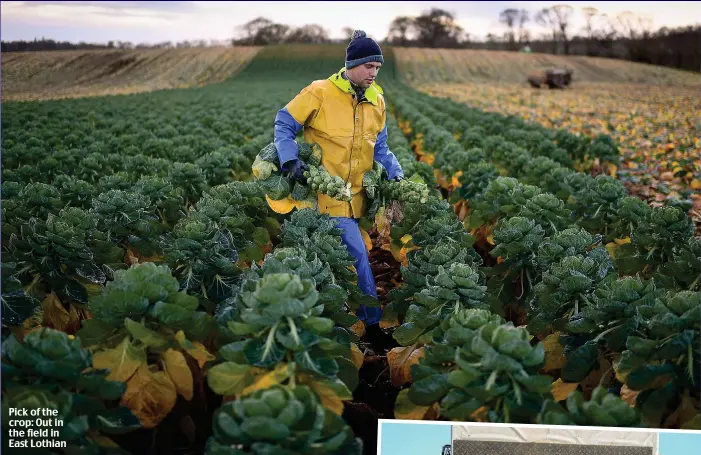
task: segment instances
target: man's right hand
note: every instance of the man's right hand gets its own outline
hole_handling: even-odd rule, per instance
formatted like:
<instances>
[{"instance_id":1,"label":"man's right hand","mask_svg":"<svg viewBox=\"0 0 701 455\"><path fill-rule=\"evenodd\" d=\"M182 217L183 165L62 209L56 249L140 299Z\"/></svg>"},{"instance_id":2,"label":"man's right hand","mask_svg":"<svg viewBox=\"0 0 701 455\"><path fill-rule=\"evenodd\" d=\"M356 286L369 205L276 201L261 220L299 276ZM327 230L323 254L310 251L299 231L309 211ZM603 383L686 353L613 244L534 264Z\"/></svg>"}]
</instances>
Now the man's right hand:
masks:
<instances>
[{"instance_id":1,"label":"man's right hand","mask_svg":"<svg viewBox=\"0 0 701 455\"><path fill-rule=\"evenodd\" d=\"M308 183L307 182L307 178L303 176L304 171L309 171L309 166L305 162L299 159L295 159L297 160L292 161L286 166L290 175L293 179L297 180L304 184Z\"/></svg>"}]
</instances>

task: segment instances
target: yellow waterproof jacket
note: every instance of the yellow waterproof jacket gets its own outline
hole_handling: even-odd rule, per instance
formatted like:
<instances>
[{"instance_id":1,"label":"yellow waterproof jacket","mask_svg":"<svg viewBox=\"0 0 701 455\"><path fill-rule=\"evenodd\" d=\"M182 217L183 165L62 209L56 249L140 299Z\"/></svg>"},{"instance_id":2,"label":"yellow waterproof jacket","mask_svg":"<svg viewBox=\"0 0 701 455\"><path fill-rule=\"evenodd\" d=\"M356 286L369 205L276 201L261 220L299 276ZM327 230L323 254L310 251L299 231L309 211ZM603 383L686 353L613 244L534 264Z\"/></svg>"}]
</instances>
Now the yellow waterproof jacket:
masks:
<instances>
[{"instance_id":1,"label":"yellow waterproof jacket","mask_svg":"<svg viewBox=\"0 0 701 455\"><path fill-rule=\"evenodd\" d=\"M364 99L358 102L356 93L349 81L342 76L344 68L327 79L314 81L306 87L277 114L275 125L275 141L282 166L288 161L297 158L297 148L293 144L296 133L303 127L305 141L318 143L322 149L322 165L333 175L339 176L346 182L350 182L353 195L351 202L340 201L323 194L318 194L318 204L320 212L334 216L360 218L367 212L367 198L362 185L363 174L372 169L375 158L388 169L389 179L403 174L395 156L386 147L386 108L382 89L374 83L365 92ZM378 135L383 143L378 145Z\"/></svg>"}]
</instances>

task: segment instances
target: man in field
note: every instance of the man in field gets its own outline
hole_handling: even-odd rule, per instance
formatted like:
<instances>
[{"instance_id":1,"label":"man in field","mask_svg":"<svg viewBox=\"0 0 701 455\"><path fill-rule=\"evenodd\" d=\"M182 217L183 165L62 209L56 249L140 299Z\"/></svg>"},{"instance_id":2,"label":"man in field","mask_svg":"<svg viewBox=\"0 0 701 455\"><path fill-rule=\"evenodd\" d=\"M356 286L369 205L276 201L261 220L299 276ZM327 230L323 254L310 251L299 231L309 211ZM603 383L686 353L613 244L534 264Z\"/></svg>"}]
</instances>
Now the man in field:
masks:
<instances>
[{"instance_id":1,"label":"man in field","mask_svg":"<svg viewBox=\"0 0 701 455\"><path fill-rule=\"evenodd\" d=\"M303 128L306 142L317 142L323 150L322 165L333 175L338 176L351 183L353 195L352 202L343 202L322 194L318 195L319 211L336 218L344 242L355 259L359 287L366 294L377 298L375 282L369 263L368 254L359 229L358 221L367 211L367 198L362 186L363 174L373 168L373 160L380 162L385 168L390 179L400 180L404 178L403 172L394 154L387 147L387 112L382 90L374 81L384 61L380 46L362 31L356 29L346 50L345 67L327 79L317 80L306 87L282 109L276 115L274 131L274 142L277 148L282 170L289 171L304 182L303 171L309 167L299 159L295 136ZM365 322L369 335L382 336L378 325L382 309L362 307L356 315Z\"/></svg>"}]
</instances>

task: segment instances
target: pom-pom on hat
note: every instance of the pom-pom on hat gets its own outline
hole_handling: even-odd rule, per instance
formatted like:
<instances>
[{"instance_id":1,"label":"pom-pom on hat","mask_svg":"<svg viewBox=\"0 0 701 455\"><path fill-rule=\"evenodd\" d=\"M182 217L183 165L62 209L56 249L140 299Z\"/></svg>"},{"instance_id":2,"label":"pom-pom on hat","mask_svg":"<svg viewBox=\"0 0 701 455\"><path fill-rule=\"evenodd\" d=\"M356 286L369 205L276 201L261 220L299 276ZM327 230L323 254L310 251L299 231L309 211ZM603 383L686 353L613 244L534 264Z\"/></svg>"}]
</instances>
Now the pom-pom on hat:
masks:
<instances>
[{"instance_id":1,"label":"pom-pom on hat","mask_svg":"<svg viewBox=\"0 0 701 455\"><path fill-rule=\"evenodd\" d=\"M367 36L365 32L361 30L355 30L346 51L346 59L345 66L347 70L368 62L377 62L384 63L384 59L380 47L377 42Z\"/></svg>"}]
</instances>

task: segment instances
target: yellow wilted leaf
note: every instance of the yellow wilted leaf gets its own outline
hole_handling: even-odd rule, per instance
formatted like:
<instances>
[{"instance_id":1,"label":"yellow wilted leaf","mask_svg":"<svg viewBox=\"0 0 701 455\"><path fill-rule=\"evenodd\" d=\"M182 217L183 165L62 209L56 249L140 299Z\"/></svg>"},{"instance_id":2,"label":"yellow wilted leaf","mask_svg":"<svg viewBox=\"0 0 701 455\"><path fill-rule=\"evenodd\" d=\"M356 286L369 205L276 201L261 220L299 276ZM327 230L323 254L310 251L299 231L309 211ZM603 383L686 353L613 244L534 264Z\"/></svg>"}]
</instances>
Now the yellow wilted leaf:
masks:
<instances>
[{"instance_id":1,"label":"yellow wilted leaf","mask_svg":"<svg viewBox=\"0 0 701 455\"><path fill-rule=\"evenodd\" d=\"M388 315L390 314L387 310L383 311L383 316L379 323L379 328L385 329L399 326L398 315L392 313L389 317Z\"/></svg>"},{"instance_id":2,"label":"yellow wilted leaf","mask_svg":"<svg viewBox=\"0 0 701 455\"><path fill-rule=\"evenodd\" d=\"M458 171L452 176L452 182L451 182L454 187L460 187L461 185L459 181L459 178L462 176L463 172L462 170Z\"/></svg>"},{"instance_id":3,"label":"yellow wilted leaf","mask_svg":"<svg viewBox=\"0 0 701 455\"><path fill-rule=\"evenodd\" d=\"M614 239L614 241L617 245L621 245L626 244L631 242L631 241L630 237L626 237L624 238L620 238Z\"/></svg>"},{"instance_id":4,"label":"yellow wilted leaf","mask_svg":"<svg viewBox=\"0 0 701 455\"><path fill-rule=\"evenodd\" d=\"M275 212L282 214L286 214L292 211L296 206L296 201L289 196L280 200L274 200L270 199L268 195L266 195L266 200L271 209Z\"/></svg>"},{"instance_id":5,"label":"yellow wilted leaf","mask_svg":"<svg viewBox=\"0 0 701 455\"><path fill-rule=\"evenodd\" d=\"M170 348L162 354L166 372L174 384L178 393L188 401L192 399L194 384L192 373L183 354L176 350Z\"/></svg>"},{"instance_id":6,"label":"yellow wilted leaf","mask_svg":"<svg viewBox=\"0 0 701 455\"><path fill-rule=\"evenodd\" d=\"M615 259L615 252L618 246L615 242L610 242L605 245L605 246L608 251L611 258Z\"/></svg>"},{"instance_id":7,"label":"yellow wilted leaf","mask_svg":"<svg viewBox=\"0 0 701 455\"><path fill-rule=\"evenodd\" d=\"M564 355L564 347L559 342L559 331L546 337L543 342L545 353L545 361L544 370L547 371L557 370L563 367L566 361L566 357Z\"/></svg>"},{"instance_id":8,"label":"yellow wilted leaf","mask_svg":"<svg viewBox=\"0 0 701 455\"><path fill-rule=\"evenodd\" d=\"M697 190L701 189L701 182L700 180L695 178L690 183L690 187L695 190Z\"/></svg>"},{"instance_id":9,"label":"yellow wilted leaf","mask_svg":"<svg viewBox=\"0 0 701 455\"><path fill-rule=\"evenodd\" d=\"M393 240L390 245L390 251L396 261L401 263L402 265L407 266L408 264L407 254L411 251L420 248L417 246L413 246L409 247L405 246L412 240L412 235L407 234L401 237L399 241Z\"/></svg>"},{"instance_id":10,"label":"yellow wilted leaf","mask_svg":"<svg viewBox=\"0 0 701 455\"><path fill-rule=\"evenodd\" d=\"M571 392L577 389L579 383L564 383L561 378L553 382L551 391L556 401L561 401L567 398Z\"/></svg>"},{"instance_id":11,"label":"yellow wilted leaf","mask_svg":"<svg viewBox=\"0 0 701 455\"><path fill-rule=\"evenodd\" d=\"M495 245L495 243L493 238L493 234L494 233L490 234L486 237L487 242L491 245Z\"/></svg>"},{"instance_id":12,"label":"yellow wilted leaf","mask_svg":"<svg viewBox=\"0 0 701 455\"><path fill-rule=\"evenodd\" d=\"M358 346L354 343L351 343L350 348L351 346L351 360L357 369L361 368L364 362L364 355L360 350Z\"/></svg>"},{"instance_id":13,"label":"yellow wilted leaf","mask_svg":"<svg viewBox=\"0 0 701 455\"><path fill-rule=\"evenodd\" d=\"M217 358L206 350L203 344L199 342L191 342L195 349L188 349L187 352L188 354L198 361L199 368L202 368L207 361L215 360Z\"/></svg>"},{"instance_id":14,"label":"yellow wilted leaf","mask_svg":"<svg viewBox=\"0 0 701 455\"><path fill-rule=\"evenodd\" d=\"M364 229L360 228L361 235L365 244L366 248L368 252L372 250L373 245L371 239L369 235Z\"/></svg>"},{"instance_id":15,"label":"yellow wilted leaf","mask_svg":"<svg viewBox=\"0 0 701 455\"><path fill-rule=\"evenodd\" d=\"M149 429L155 427L165 418L175 405L177 398L176 386L164 371L152 373L144 362L128 382L126 390L121 400L121 404L129 408L138 419L143 427Z\"/></svg>"},{"instance_id":16,"label":"yellow wilted leaf","mask_svg":"<svg viewBox=\"0 0 701 455\"><path fill-rule=\"evenodd\" d=\"M216 360L215 356L208 352L202 343L198 342L191 342L187 340L182 330L177 332L174 337L179 344L181 348L185 350L190 356L197 360L200 368L202 368L207 361Z\"/></svg>"},{"instance_id":17,"label":"yellow wilted leaf","mask_svg":"<svg viewBox=\"0 0 701 455\"><path fill-rule=\"evenodd\" d=\"M340 416L343 414L344 404L342 402L353 399L352 394L345 384L338 379L332 380L316 378L310 375L304 374L299 377L299 383L308 385L320 400L322 405L336 414Z\"/></svg>"},{"instance_id":18,"label":"yellow wilted leaf","mask_svg":"<svg viewBox=\"0 0 701 455\"><path fill-rule=\"evenodd\" d=\"M411 251L418 248L415 247L410 249L403 247L400 251L398 260L404 267L408 266L408 261L407 254Z\"/></svg>"},{"instance_id":19,"label":"yellow wilted leaf","mask_svg":"<svg viewBox=\"0 0 701 455\"><path fill-rule=\"evenodd\" d=\"M465 220L466 217L470 209L467 203L463 203L458 214L458 219L461 221Z\"/></svg>"},{"instance_id":20,"label":"yellow wilted leaf","mask_svg":"<svg viewBox=\"0 0 701 455\"><path fill-rule=\"evenodd\" d=\"M408 397L409 388L401 390L398 395L395 404L394 414L396 419L409 420L423 420L430 408L430 406L423 406L414 404Z\"/></svg>"},{"instance_id":21,"label":"yellow wilted leaf","mask_svg":"<svg viewBox=\"0 0 701 455\"><path fill-rule=\"evenodd\" d=\"M98 352L93 355L93 367L96 369L108 369L110 372L106 379L113 381L127 382L139 368L146 365L146 352L144 347L139 348L132 345L130 341L130 337L126 336L120 344L114 348Z\"/></svg>"},{"instance_id":22,"label":"yellow wilted leaf","mask_svg":"<svg viewBox=\"0 0 701 455\"><path fill-rule=\"evenodd\" d=\"M480 422L488 422L488 414L489 408L486 406L482 406L474 411L471 415L471 416L475 421Z\"/></svg>"},{"instance_id":23,"label":"yellow wilted leaf","mask_svg":"<svg viewBox=\"0 0 701 455\"><path fill-rule=\"evenodd\" d=\"M378 210L375 216L375 217L374 221L378 232L382 232L384 229L387 222L387 218L385 215L385 207L383 206L378 209Z\"/></svg>"},{"instance_id":24,"label":"yellow wilted leaf","mask_svg":"<svg viewBox=\"0 0 701 455\"><path fill-rule=\"evenodd\" d=\"M350 328L353 332L355 334L359 337L362 337L365 333L365 325L362 320L358 320L357 322L353 324Z\"/></svg>"},{"instance_id":25,"label":"yellow wilted leaf","mask_svg":"<svg viewBox=\"0 0 701 455\"><path fill-rule=\"evenodd\" d=\"M42 302L43 316L42 326L49 327L67 333L69 328L79 326L79 316L75 308L71 305L69 306L69 310L66 310L56 293L52 291Z\"/></svg>"},{"instance_id":26,"label":"yellow wilted leaf","mask_svg":"<svg viewBox=\"0 0 701 455\"><path fill-rule=\"evenodd\" d=\"M279 363L273 371L262 370L266 373L258 375L254 378L254 382L248 386L241 392L241 396L245 396L258 390L266 389L281 383L291 376L287 363Z\"/></svg>"},{"instance_id":27,"label":"yellow wilted leaf","mask_svg":"<svg viewBox=\"0 0 701 455\"><path fill-rule=\"evenodd\" d=\"M450 184L445 176L444 176L438 172L437 175L437 183L444 189L450 189Z\"/></svg>"},{"instance_id":28,"label":"yellow wilted leaf","mask_svg":"<svg viewBox=\"0 0 701 455\"><path fill-rule=\"evenodd\" d=\"M390 371L391 384L395 387L400 387L404 384L411 381L411 366L418 363L419 359L424 355L424 347L417 349L415 344L411 346L394 348L387 353L387 360Z\"/></svg>"},{"instance_id":29,"label":"yellow wilted leaf","mask_svg":"<svg viewBox=\"0 0 701 455\"><path fill-rule=\"evenodd\" d=\"M160 262L164 259L162 255L154 254L150 256L146 256L142 255L138 252L131 249L132 248L127 248L126 252L127 262L132 265L135 264L147 262Z\"/></svg>"},{"instance_id":30,"label":"yellow wilted leaf","mask_svg":"<svg viewBox=\"0 0 701 455\"><path fill-rule=\"evenodd\" d=\"M392 255L396 261L401 262L400 253L403 247L401 243L393 240L390 244L390 251Z\"/></svg>"}]
</instances>

